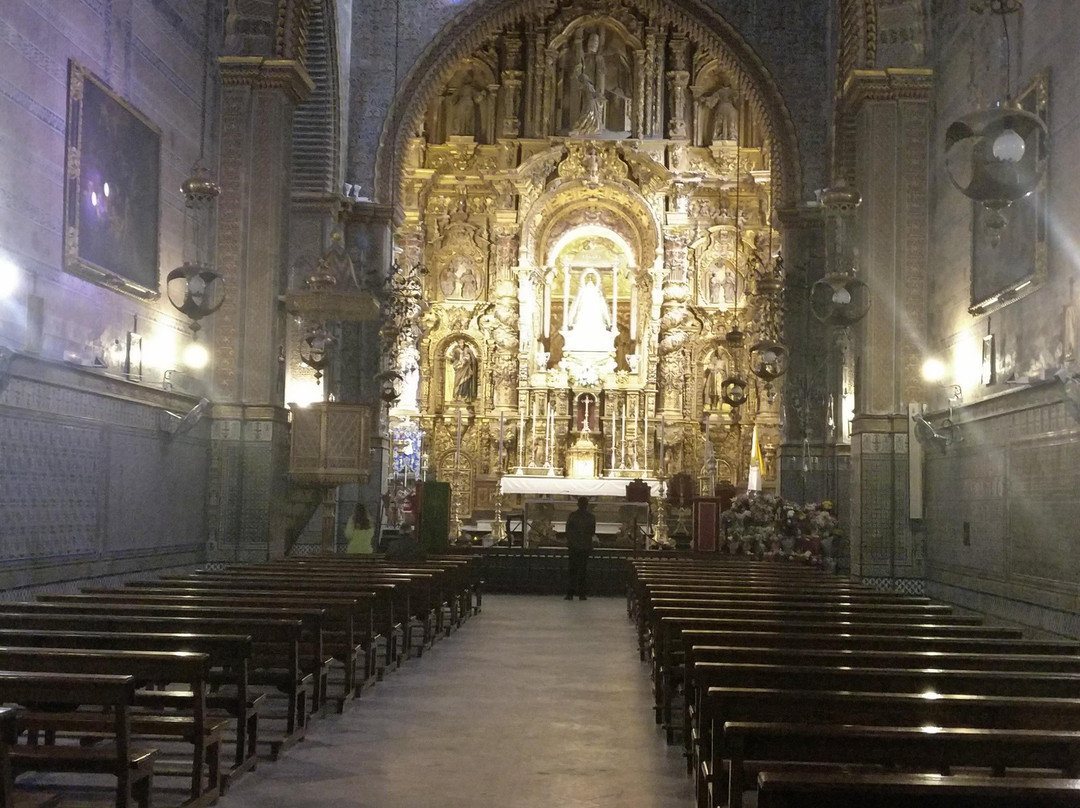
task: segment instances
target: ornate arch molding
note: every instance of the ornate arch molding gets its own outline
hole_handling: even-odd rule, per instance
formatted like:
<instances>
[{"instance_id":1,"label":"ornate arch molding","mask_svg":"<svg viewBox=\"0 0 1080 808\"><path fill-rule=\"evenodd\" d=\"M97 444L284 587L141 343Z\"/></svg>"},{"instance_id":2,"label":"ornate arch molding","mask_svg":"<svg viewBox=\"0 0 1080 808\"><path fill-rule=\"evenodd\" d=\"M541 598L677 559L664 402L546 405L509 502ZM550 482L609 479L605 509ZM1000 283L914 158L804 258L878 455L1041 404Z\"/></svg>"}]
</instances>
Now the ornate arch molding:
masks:
<instances>
[{"instance_id":1,"label":"ornate arch molding","mask_svg":"<svg viewBox=\"0 0 1080 808\"><path fill-rule=\"evenodd\" d=\"M420 133L425 112L442 85L449 79L456 64L467 57L499 31L545 13L551 6L532 0L477 0L428 44L401 83L382 126L376 159L376 194L379 201L390 201L392 184L400 181L400 167L409 139ZM750 45L720 14L699 0L626 0L626 4L653 14L655 20L671 26L697 44L710 50L745 92L753 110L765 124L765 141L773 163L776 206L789 208L798 202L802 189L800 156L794 123L777 84Z\"/></svg>"},{"instance_id":2,"label":"ornate arch molding","mask_svg":"<svg viewBox=\"0 0 1080 808\"><path fill-rule=\"evenodd\" d=\"M877 13L876 0L839 0L839 24L840 36L838 46L838 85L842 85L844 80L853 69L871 69L876 66L877 52Z\"/></svg>"}]
</instances>

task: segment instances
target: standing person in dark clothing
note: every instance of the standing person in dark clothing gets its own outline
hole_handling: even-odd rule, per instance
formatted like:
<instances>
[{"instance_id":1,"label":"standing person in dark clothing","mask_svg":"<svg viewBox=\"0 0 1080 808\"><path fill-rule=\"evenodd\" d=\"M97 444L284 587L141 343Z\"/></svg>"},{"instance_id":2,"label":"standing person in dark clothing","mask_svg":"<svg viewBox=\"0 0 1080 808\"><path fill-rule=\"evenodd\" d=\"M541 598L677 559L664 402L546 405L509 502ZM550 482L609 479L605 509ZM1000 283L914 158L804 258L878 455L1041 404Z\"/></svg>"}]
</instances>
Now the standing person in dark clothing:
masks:
<instances>
[{"instance_id":1,"label":"standing person in dark clothing","mask_svg":"<svg viewBox=\"0 0 1080 808\"><path fill-rule=\"evenodd\" d=\"M588 511L588 497L579 497L578 502L578 509L569 515L566 524L566 536L569 553L568 588L565 599L571 600L575 594L582 600L587 599L587 568L596 526L595 516Z\"/></svg>"}]
</instances>

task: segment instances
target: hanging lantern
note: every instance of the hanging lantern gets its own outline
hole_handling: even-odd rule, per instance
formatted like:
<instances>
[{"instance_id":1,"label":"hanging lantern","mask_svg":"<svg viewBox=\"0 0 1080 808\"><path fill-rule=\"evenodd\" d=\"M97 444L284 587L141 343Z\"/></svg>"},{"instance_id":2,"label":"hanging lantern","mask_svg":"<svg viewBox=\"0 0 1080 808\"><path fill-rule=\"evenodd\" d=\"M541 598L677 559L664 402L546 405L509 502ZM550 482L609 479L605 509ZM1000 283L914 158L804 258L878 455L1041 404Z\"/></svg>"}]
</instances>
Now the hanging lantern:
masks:
<instances>
[{"instance_id":1,"label":"hanging lantern","mask_svg":"<svg viewBox=\"0 0 1080 808\"><path fill-rule=\"evenodd\" d=\"M731 376L724 379L721 384L721 398L724 403L733 408L737 408L747 402L748 395L749 384L745 379L740 376Z\"/></svg>"},{"instance_id":2,"label":"hanging lantern","mask_svg":"<svg viewBox=\"0 0 1080 808\"><path fill-rule=\"evenodd\" d=\"M816 319L828 325L847 327L861 320L867 314L870 304L869 290L866 284L850 273L839 272L827 275L813 284L810 294L810 308Z\"/></svg>"},{"instance_id":3,"label":"hanging lantern","mask_svg":"<svg viewBox=\"0 0 1080 808\"><path fill-rule=\"evenodd\" d=\"M320 382L323 375L323 371L329 363L331 349L334 339L322 323L318 323L310 327L301 341L299 349L301 362L314 370L316 383Z\"/></svg>"},{"instance_id":4,"label":"hanging lantern","mask_svg":"<svg viewBox=\"0 0 1080 808\"><path fill-rule=\"evenodd\" d=\"M1027 196L1037 187L1047 168L1049 149L1049 133L1045 123L1036 115L1024 109L1012 99L966 116L951 124L946 131L946 166L951 180L963 194L982 204L988 212L985 225L992 244L996 246L1007 223L1003 211L1014 202Z\"/></svg>"},{"instance_id":5,"label":"hanging lantern","mask_svg":"<svg viewBox=\"0 0 1080 808\"><path fill-rule=\"evenodd\" d=\"M755 376L768 383L781 376L786 372L789 352L785 346L774 340L765 339L754 344L750 349L750 355L751 369Z\"/></svg>"},{"instance_id":6,"label":"hanging lantern","mask_svg":"<svg viewBox=\"0 0 1080 808\"><path fill-rule=\"evenodd\" d=\"M167 275L166 290L169 301L180 312L191 319L192 332L197 334L200 327L199 320L217 311L225 301L225 281L213 266L213 225L220 188L213 182L207 169L197 162L190 177L182 183L181 188L185 201L183 264Z\"/></svg>"},{"instance_id":7,"label":"hanging lantern","mask_svg":"<svg viewBox=\"0 0 1080 808\"><path fill-rule=\"evenodd\" d=\"M395 370L388 370L377 374L375 378L380 386L380 396L383 401L388 404L393 405L399 400L401 396L404 379L403 375Z\"/></svg>"}]
</instances>

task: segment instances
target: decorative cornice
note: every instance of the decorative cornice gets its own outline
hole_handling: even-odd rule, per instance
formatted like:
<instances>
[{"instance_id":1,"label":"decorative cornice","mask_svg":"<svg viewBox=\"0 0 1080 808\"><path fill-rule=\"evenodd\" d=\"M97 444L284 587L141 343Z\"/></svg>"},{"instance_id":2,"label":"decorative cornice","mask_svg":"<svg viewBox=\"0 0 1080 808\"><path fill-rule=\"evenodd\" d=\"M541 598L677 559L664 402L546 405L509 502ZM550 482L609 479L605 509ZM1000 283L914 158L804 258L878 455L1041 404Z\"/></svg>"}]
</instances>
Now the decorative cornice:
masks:
<instances>
[{"instance_id":1,"label":"decorative cornice","mask_svg":"<svg viewBox=\"0 0 1080 808\"><path fill-rule=\"evenodd\" d=\"M302 64L298 60L242 56L223 56L219 58L222 86L250 86L262 89L281 89L296 103L302 102L314 88L314 84Z\"/></svg>"},{"instance_id":2,"label":"decorative cornice","mask_svg":"<svg viewBox=\"0 0 1080 808\"><path fill-rule=\"evenodd\" d=\"M933 73L932 69L914 68L887 68L882 70L852 70L845 80L843 90L844 106L850 111L855 111L864 103L870 101L886 101L909 100L928 101L933 85Z\"/></svg>"}]
</instances>

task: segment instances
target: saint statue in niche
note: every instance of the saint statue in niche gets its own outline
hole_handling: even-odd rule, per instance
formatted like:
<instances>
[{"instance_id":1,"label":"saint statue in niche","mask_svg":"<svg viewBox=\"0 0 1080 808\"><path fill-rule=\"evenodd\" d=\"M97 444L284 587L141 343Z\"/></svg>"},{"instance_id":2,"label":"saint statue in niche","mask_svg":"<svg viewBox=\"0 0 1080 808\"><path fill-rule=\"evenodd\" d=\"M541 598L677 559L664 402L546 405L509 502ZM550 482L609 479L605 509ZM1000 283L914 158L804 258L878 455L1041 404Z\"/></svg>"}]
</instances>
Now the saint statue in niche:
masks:
<instances>
[{"instance_id":1,"label":"saint statue in niche","mask_svg":"<svg viewBox=\"0 0 1080 808\"><path fill-rule=\"evenodd\" d=\"M572 136L589 136L607 132L626 133L632 78L625 46L616 36L602 26L591 30L578 29L564 55L564 94L562 114L564 125Z\"/></svg>"},{"instance_id":2,"label":"saint statue in niche","mask_svg":"<svg viewBox=\"0 0 1080 808\"><path fill-rule=\"evenodd\" d=\"M717 351L712 357L705 371L703 390L703 407L708 410L717 410L722 408L722 382L729 374L727 356Z\"/></svg>"},{"instance_id":3,"label":"saint statue in niche","mask_svg":"<svg viewBox=\"0 0 1080 808\"><path fill-rule=\"evenodd\" d=\"M707 303L716 305L723 304L726 300L724 285L724 270L718 263L710 269L707 276L706 290L705 299Z\"/></svg>"},{"instance_id":4,"label":"saint statue in niche","mask_svg":"<svg viewBox=\"0 0 1080 808\"><path fill-rule=\"evenodd\" d=\"M489 94L482 77L476 69L470 69L446 87L442 96L442 112L446 136L470 136L480 139L484 136L485 109Z\"/></svg>"},{"instance_id":5,"label":"saint statue in niche","mask_svg":"<svg viewBox=\"0 0 1080 808\"><path fill-rule=\"evenodd\" d=\"M472 348L465 340L459 339L450 348L447 354L447 361L453 371L450 386L450 399L454 401L461 401L465 402L475 400L477 391L477 360Z\"/></svg>"},{"instance_id":6,"label":"saint statue in niche","mask_svg":"<svg viewBox=\"0 0 1080 808\"><path fill-rule=\"evenodd\" d=\"M695 88L694 93L695 99L698 103L697 111L699 116L706 117L711 111L712 119L712 125L710 133L711 142L727 141L738 142L738 132L739 116L736 104L737 99L733 87L722 85L708 92Z\"/></svg>"}]
</instances>

